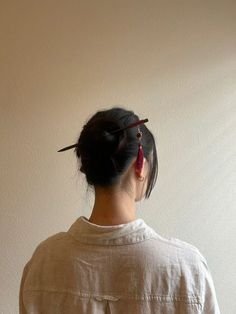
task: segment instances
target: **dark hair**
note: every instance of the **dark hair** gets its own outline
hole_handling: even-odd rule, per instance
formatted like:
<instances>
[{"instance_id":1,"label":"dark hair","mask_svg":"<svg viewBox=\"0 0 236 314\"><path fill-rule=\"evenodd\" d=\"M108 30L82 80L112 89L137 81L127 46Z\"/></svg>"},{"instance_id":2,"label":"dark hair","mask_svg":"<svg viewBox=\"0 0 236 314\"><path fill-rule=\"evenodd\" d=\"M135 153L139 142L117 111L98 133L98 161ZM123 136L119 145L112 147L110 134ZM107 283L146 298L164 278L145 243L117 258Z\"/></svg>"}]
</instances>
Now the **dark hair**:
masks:
<instances>
[{"instance_id":1,"label":"dark hair","mask_svg":"<svg viewBox=\"0 0 236 314\"><path fill-rule=\"evenodd\" d=\"M80 160L79 169L81 172L85 173L87 182L89 186L96 186L109 187L114 185L118 182L119 178L129 166L133 158L137 156L138 151L137 126L130 128L111 134L111 132L120 128L124 128L130 124L140 120L138 116L133 111L125 109L121 107L114 107L107 110L99 111L92 116L83 127L77 142L77 146L74 150L79 162ZM156 182L158 171L158 163L155 140L153 135L144 124L140 124L139 127L142 134L141 142L143 147L144 157L147 159L149 167L149 173L145 198L149 198L152 190Z\"/></svg>"}]
</instances>

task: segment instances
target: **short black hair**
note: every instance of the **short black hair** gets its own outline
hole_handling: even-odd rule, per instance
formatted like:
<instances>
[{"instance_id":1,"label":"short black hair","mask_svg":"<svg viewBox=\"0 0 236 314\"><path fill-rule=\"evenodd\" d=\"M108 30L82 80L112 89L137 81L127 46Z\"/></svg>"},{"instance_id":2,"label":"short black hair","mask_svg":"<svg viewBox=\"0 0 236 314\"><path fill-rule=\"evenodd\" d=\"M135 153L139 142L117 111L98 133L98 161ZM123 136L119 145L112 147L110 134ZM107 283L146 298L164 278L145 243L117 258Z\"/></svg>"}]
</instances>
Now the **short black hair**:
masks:
<instances>
[{"instance_id":1,"label":"short black hair","mask_svg":"<svg viewBox=\"0 0 236 314\"><path fill-rule=\"evenodd\" d=\"M74 150L79 162L79 170L85 174L88 186L93 186L110 187L114 185L118 182L119 178L129 166L133 158L137 156L138 151L137 126L120 131L113 134L111 132L120 128L124 128L130 124L141 119L132 110L128 110L120 106L115 106L110 109L98 111L90 118L84 126L77 141L77 146ZM142 133L142 137L141 141L145 158L147 159L149 167L149 172L146 192L144 197L148 199L156 182L158 171L158 161L154 136L145 124L140 124L139 127Z\"/></svg>"}]
</instances>

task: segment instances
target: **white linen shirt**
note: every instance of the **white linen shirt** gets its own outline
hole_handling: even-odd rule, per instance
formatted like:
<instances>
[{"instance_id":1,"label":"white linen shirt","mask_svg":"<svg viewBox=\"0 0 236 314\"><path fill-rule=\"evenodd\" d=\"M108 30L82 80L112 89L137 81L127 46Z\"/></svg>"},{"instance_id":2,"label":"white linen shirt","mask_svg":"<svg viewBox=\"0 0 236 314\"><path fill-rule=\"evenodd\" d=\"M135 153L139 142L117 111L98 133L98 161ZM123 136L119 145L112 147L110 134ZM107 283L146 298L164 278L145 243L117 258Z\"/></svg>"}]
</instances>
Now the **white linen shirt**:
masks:
<instances>
[{"instance_id":1,"label":"white linen shirt","mask_svg":"<svg viewBox=\"0 0 236 314\"><path fill-rule=\"evenodd\" d=\"M80 216L71 226L67 232L60 232L41 242L24 268L21 280L19 296L19 304L20 314L100 314L104 313L119 314L147 314L151 313L162 314L194 314L198 313L213 314L220 314L213 282L206 260L195 246L175 238L166 239L158 234L140 218L124 224L108 226L103 226L92 223L84 216Z\"/></svg>"}]
</instances>

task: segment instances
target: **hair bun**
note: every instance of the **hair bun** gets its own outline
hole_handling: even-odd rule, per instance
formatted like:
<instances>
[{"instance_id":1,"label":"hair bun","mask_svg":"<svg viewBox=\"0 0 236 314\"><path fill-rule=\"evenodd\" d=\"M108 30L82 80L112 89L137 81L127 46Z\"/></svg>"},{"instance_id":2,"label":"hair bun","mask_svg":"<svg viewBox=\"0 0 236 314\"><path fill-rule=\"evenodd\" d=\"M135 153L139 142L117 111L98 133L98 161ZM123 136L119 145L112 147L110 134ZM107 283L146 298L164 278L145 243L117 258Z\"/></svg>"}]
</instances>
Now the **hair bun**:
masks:
<instances>
[{"instance_id":1,"label":"hair bun","mask_svg":"<svg viewBox=\"0 0 236 314\"><path fill-rule=\"evenodd\" d=\"M104 129L97 132L97 136L98 137L94 138L94 145L98 148L96 149L100 149L99 154L109 158L113 152L117 149L117 147L119 140L119 136L114 135L107 130L104 130Z\"/></svg>"},{"instance_id":2,"label":"hair bun","mask_svg":"<svg viewBox=\"0 0 236 314\"><path fill-rule=\"evenodd\" d=\"M112 134L106 130L103 130L102 133L102 140L105 142L110 143L114 143L116 137Z\"/></svg>"},{"instance_id":3,"label":"hair bun","mask_svg":"<svg viewBox=\"0 0 236 314\"><path fill-rule=\"evenodd\" d=\"M90 154L92 159L94 159L98 158L102 156L104 159L109 158L112 154L112 153L116 151L119 141L120 138L118 134L112 134L111 131L118 128L117 124L112 121L108 121L104 120L106 121L100 121L95 124L86 125L88 126L84 129L85 134L86 132L87 141L83 143L83 146L89 155Z\"/></svg>"}]
</instances>

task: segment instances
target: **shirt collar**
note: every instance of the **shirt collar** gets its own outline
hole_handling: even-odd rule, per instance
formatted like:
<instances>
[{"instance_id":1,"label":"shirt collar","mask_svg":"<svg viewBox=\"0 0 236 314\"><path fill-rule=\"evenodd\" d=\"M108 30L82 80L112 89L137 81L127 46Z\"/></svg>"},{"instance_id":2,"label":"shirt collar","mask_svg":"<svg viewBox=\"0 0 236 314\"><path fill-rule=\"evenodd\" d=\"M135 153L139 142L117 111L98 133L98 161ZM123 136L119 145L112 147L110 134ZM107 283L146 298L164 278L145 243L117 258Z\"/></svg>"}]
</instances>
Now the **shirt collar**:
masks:
<instances>
[{"instance_id":1,"label":"shirt collar","mask_svg":"<svg viewBox=\"0 0 236 314\"><path fill-rule=\"evenodd\" d=\"M117 225L107 226L98 225L91 222L84 216L80 216L70 227L67 232L73 237L80 242L88 244L109 245L119 245L130 244L139 242L144 241L151 238L157 238L157 233L150 227L145 223L143 219L139 218L133 221L126 223Z\"/></svg>"}]
</instances>

